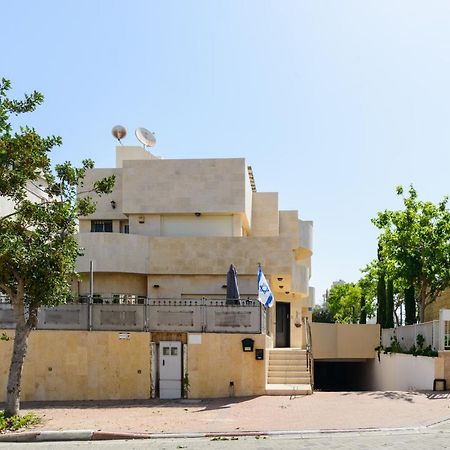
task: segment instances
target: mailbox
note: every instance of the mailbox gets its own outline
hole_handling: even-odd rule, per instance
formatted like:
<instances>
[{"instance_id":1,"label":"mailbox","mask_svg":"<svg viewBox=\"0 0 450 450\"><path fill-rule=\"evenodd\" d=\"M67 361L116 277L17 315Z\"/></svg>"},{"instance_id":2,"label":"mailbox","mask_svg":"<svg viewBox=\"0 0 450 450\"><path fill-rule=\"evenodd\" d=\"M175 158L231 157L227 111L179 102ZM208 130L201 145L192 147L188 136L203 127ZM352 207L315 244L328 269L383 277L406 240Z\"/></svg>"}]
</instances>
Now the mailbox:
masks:
<instances>
[{"instance_id":1,"label":"mailbox","mask_svg":"<svg viewBox=\"0 0 450 450\"><path fill-rule=\"evenodd\" d=\"M255 359L258 360L264 360L264 349L255 349Z\"/></svg>"},{"instance_id":2,"label":"mailbox","mask_svg":"<svg viewBox=\"0 0 450 450\"><path fill-rule=\"evenodd\" d=\"M254 344L254 340L250 338L246 338L242 340L242 344L243 352L253 352Z\"/></svg>"}]
</instances>

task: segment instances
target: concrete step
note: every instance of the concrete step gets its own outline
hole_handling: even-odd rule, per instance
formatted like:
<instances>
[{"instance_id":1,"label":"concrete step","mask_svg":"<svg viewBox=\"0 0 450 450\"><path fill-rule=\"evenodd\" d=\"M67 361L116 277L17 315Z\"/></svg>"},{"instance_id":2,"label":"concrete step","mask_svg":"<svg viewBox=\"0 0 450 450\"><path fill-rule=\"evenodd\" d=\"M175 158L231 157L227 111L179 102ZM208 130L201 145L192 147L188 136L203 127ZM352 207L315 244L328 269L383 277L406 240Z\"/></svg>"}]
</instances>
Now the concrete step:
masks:
<instances>
[{"instance_id":1,"label":"concrete step","mask_svg":"<svg viewBox=\"0 0 450 450\"><path fill-rule=\"evenodd\" d=\"M269 369L268 374L269 377L302 377L309 376L309 372L306 370L287 370L289 371L283 370L273 370Z\"/></svg>"},{"instance_id":2,"label":"concrete step","mask_svg":"<svg viewBox=\"0 0 450 450\"><path fill-rule=\"evenodd\" d=\"M281 364L269 364L268 369L270 371L284 371L288 372L303 371L307 372L308 368L306 364L285 365Z\"/></svg>"},{"instance_id":3,"label":"concrete step","mask_svg":"<svg viewBox=\"0 0 450 450\"><path fill-rule=\"evenodd\" d=\"M310 377L308 376L282 377L284 376L277 377L273 376L268 376L267 383L270 384L278 384L283 385L283 384L287 385L296 384L306 384L310 382Z\"/></svg>"},{"instance_id":4,"label":"concrete step","mask_svg":"<svg viewBox=\"0 0 450 450\"><path fill-rule=\"evenodd\" d=\"M307 358L306 354L300 353L269 353L268 357L270 361L271 360L275 361L284 360L306 360Z\"/></svg>"},{"instance_id":5,"label":"concrete step","mask_svg":"<svg viewBox=\"0 0 450 450\"><path fill-rule=\"evenodd\" d=\"M309 383L301 384L271 384L267 383L266 386L266 395L272 395L276 396L287 395L308 395L312 394L311 386Z\"/></svg>"},{"instance_id":6,"label":"concrete step","mask_svg":"<svg viewBox=\"0 0 450 450\"><path fill-rule=\"evenodd\" d=\"M273 360L269 359L269 367L275 366L290 367L297 367L299 366L306 367L308 361L304 360Z\"/></svg>"}]
</instances>

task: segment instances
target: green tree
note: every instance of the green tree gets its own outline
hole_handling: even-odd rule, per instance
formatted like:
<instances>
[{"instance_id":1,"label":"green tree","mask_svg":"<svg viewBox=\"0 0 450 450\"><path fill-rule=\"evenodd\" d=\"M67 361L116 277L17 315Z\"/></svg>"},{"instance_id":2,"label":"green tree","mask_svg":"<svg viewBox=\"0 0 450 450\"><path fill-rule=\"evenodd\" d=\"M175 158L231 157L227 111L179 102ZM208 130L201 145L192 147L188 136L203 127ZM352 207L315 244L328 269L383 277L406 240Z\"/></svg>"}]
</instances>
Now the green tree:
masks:
<instances>
[{"instance_id":1,"label":"green tree","mask_svg":"<svg viewBox=\"0 0 450 450\"><path fill-rule=\"evenodd\" d=\"M75 238L78 216L92 213L95 209L95 203L86 191L82 199L77 196L77 187L82 184L86 170L93 167L92 160L85 160L81 169L74 168L69 162L58 165L52 171L49 153L53 147L61 145L62 139L56 136L42 137L32 128L24 126L13 132L10 115L16 116L34 111L43 101L42 93L34 92L20 100L9 99L7 95L11 85L8 80L2 79L0 85L0 196L11 203L11 211L0 218L0 290L7 294L12 304L16 323L13 350L7 385L6 416L16 415L19 411L22 368L26 354L29 333L36 326L39 307L62 304L71 296L70 283L75 274L75 261L81 253ZM92 191L100 195L111 191L115 180L113 176L95 182Z\"/></svg>"},{"instance_id":2,"label":"green tree","mask_svg":"<svg viewBox=\"0 0 450 450\"><path fill-rule=\"evenodd\" d=\"M334 323L334 320L326 304L322 304L324 305L315 305L315 306L312 312L312 318L313 322L326 323Z\"/></svg>"},{"instance_id":3,"label":"green tree","mask_svg":"<svg viewBox=\"0 0 450 450\"><path fill-rule=\"evenodd\" d=\"M343 284L336 284L330 289L327 301L327 306L334 321L340 323L357 323L360 316L360 311L362 291L361 287L357 284L351 283L347 283Z\"/></svg>"},{"instance_id":4,"label":"green tree","mask_svg":"<svg viewBox=\"0 0 450 450\"><path fill-rule=\"evenodd\" d=\"M403 198L404 209L395 211L387 210L380 212L372 221L381 231L379 238L379 244L381 248L381 255L388 277L404 285L407 293L404 298L410 299L413 287L416 293L420 320L423 321L426 307L436 299L450 284L450 212L447 206L448 196L437 204L419 200L415 189L411 185L406 195L402 186L398 186L397 194ZM411 321L412 307L406 302L407 316L407 321Z\"/></svg>"}]
</instances>

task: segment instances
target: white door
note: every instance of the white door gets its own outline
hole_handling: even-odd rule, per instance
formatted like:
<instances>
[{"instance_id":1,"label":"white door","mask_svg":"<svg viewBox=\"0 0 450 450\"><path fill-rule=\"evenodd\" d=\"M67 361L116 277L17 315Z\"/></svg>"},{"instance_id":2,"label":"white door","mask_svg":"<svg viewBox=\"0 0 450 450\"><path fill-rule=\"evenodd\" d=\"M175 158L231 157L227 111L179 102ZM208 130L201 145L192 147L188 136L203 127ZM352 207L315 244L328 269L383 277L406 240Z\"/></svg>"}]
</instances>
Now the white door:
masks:
<instances>
[{"instance_id":1,"label":"white door","mask_svg":"<svg viewBox=\"0 0 450 450\"><path fill-rule=\"evenodd\" d=\"M181 342L171 341L160 341L159 356L160 399L170 399L181 398L181 368L182 364L181 353Z\"/></svg>"}]
</instances>

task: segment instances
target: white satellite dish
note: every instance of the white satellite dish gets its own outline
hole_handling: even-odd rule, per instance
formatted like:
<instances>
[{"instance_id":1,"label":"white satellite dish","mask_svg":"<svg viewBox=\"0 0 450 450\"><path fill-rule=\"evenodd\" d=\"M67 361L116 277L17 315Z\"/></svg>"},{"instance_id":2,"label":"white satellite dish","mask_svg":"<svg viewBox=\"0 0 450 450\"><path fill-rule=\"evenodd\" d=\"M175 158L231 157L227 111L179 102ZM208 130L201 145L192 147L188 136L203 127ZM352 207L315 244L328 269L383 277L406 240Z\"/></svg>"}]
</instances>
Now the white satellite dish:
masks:
<instances>
[{"instance_id":1,"label":"white satellite dish","mask_svg":"<svg viewBox=\"0 0 450 450\"><path fill-rule=\"evenodd\" d=\"M154 147L156 144L156 140L153 132L151 132L145 128L140 127L135 130L135 134L138 140L143 144L144 148L147 147Z\"/></svg>"},{"instance_id":2,"label":"white satellite dish","mask_svg":"<svg viewBox=\"0 0 450 450\"><path fill-rule=\"evenodd\" d=\"M126 135L126 128L120 125L117 125L112 128L112 134L121 144L121 139L123 139Z\"/></svg>"}]
</instances>

